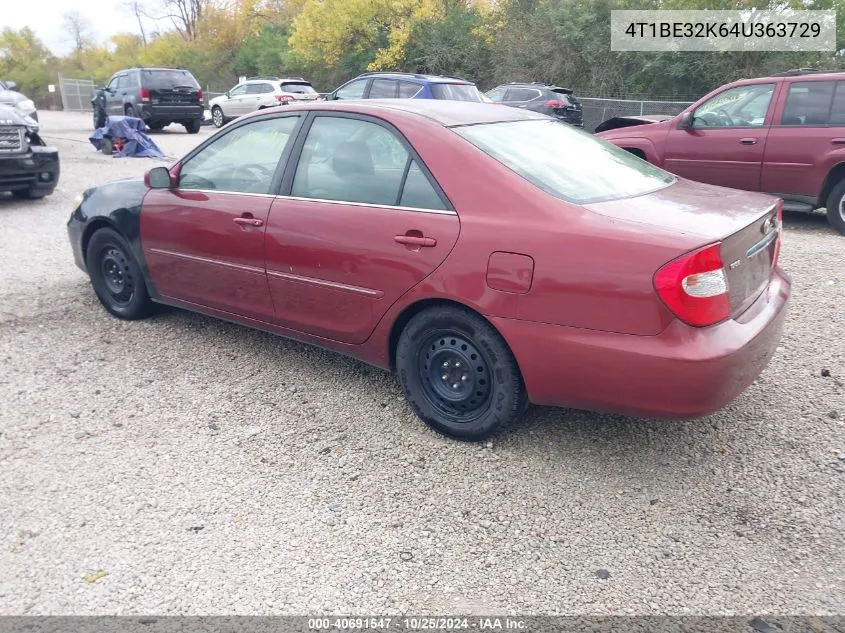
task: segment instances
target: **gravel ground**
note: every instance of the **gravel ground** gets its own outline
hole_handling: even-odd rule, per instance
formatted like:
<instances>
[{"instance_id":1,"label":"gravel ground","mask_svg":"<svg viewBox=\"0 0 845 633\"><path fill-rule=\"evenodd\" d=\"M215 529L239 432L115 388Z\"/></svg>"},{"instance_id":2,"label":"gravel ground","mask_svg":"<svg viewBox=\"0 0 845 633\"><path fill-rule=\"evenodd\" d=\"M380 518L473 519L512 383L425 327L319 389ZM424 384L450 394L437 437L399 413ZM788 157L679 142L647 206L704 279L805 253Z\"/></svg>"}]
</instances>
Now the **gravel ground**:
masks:
<instances>
[{"instance_id":1,"label":"gravel ground","mask_svg":"<svg viewBox=\"0 0 845 633\"><path fill-rule=\"evenodd\" d=\"M99 306L84 276L73 264L65 229L73 197L84 188L113 178L141 175L155 161L104 157L87 144L89 115L44 112L43 134L60 148L63 172L56 194L36 203L0 198L0 607L2 614L299 614L306 613L723 614L842 614L845 606L845 335L845 238L836 235L821 215L787 215L782 261L794 281L794 302L781 348L763 376L732 406L703 420L669 423L552 409L532 409L520 426L484 445L467 445L439 437L414 418L392 376L332 353L175 309L143 322L127 323L111 317ZM175 125L154 137L167 154L178 157L214 130L206 127L196 137Z\"/></svg>"}]
</instances>

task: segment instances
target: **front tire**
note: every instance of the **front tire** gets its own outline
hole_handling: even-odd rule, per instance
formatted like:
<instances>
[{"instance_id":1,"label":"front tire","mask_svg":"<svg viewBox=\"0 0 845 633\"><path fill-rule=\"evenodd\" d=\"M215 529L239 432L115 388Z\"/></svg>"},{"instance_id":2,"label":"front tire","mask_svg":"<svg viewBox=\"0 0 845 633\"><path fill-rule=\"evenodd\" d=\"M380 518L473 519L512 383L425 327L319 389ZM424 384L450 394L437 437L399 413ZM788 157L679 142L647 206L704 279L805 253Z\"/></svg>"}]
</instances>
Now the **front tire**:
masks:
<instances>
[{"instance_id":1,"label":"front tire","mask_svg":"<svg viewBox=\"0 0 845 633\"><path fill-rule=\"evenodd\" d=\"M93 114L93 122L95 130L101 128L105 126L106 118L105 112L104 112L98 108L95 108Z\"/></svg>"},{"instance_id":2,"label":"front tire","mask_svg":"<svg viewBox=\"0 0 845 633\"><path fill-rule=\"evenodd\" d=\"M527 404L526 392L519 368L507 344L493 327L481 317L461 307L446 306L426 309L413 317L401 334L396 351L396 367L405 396L417 415L427 424L439 432L458 439L476 441L483 439L517 419Z\"/></svg>"},{"instance_id":3,"label":"front tire","mask_svg":"<svg viewBox=\"0 0 845 633\"><path fill-rule=\"evenodd\" d=\"M845 235L845 179L837 184L831 191L826 204L828 221L840 234Z\"/></svg>"},{"instance_id":4,"label":"front tire","mask_svg":"<svg viewBox=\"0 0 845 633\"><path fill-rule=\"evenodd\" d=\"M105 308L112 314L122 319L131 320L146 318L152 314L153 304L149 297L140 267L132 255L130 247L124 238L114 230L105 228L95 231L88 244L86 254L86 266L96 295Z\"/></svg>"}]
</instances>

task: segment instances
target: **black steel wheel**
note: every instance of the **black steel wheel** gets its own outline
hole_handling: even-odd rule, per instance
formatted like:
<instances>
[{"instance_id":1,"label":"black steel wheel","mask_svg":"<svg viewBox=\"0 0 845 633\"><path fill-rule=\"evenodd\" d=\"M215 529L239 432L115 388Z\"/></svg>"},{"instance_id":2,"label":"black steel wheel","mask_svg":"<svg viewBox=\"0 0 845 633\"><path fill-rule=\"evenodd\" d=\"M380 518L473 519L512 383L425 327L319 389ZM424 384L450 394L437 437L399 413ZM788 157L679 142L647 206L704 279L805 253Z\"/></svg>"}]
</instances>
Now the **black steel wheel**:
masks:
<instances>
[{"instance_id":1,"label":"black steel wheel","mask_svg":"<svg viewBox=\"0 0 845 633\"><path fill-rule=\"evenodd\" d=\"M434 334L423 344L419 353L419 374L421 379L423 393L431 405L457 422L468 422L482 414L491 394L491 379L490 369L486 357L466 337L451 330L446 329Z\"/></svg>"},{"instance_id":2,"label":"black steel wheel","mask_svg":"<svg viewBox=\"0 0 845 633\"><path fill-rule=\"evenodd\" d=\"M94 290L104 307L115 316L129 320L143 318L152 314L152 306L140 268L131 254L131 250L125 240L113 229L100 229L94 233L88 244L86 254L86 265Z\"/></svg>"},{"instance_id":3,"label":"black steel wheel","mask_svg":"<svg viewBox=\"0 0 845 633\"><path fill-rule=\"evenodd\" d=\"M400 335L396 353L396 367L406 398L419 417L433 428L449 436L467 440L480 440L517 419L527 404L526 392L518 366L507 344L493 327L479 315L457 306L441 306L423 310L412 318Z\"/></svg>"}]
</instances>

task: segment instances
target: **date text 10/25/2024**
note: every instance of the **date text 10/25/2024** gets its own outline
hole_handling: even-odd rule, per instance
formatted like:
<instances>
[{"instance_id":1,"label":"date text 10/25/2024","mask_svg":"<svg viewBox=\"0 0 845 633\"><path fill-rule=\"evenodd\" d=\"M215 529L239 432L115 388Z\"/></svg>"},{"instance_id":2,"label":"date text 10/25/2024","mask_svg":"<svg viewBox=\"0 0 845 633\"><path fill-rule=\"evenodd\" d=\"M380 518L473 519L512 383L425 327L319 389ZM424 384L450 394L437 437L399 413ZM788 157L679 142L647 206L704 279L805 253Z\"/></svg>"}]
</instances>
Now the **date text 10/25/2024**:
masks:
<instances>
[{"instance_id":1,"label":"date text 10/25/2024","mask_svg":"<svg viewBox=\"0 0 845 633\"><path fill-rule=\"evenodd\" d=\"M524 621L516 618L504 617L454 617L403 617L399 618L381 617L364 618L360 617L336 618L332 617L308 618L308 628L312 630L430 630L486 630L495 631L500 630L523 631L527 629Z\"/></svg>"}]
</instances>

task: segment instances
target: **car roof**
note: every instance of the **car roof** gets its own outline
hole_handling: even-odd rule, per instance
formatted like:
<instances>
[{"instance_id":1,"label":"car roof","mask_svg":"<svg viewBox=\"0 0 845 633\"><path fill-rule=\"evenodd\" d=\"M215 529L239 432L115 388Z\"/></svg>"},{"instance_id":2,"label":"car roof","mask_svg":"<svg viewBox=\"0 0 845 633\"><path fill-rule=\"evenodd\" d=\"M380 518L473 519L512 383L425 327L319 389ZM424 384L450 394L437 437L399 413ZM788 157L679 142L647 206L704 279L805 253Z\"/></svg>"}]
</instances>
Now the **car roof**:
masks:
<instances>
[{"instance_id":1,"label":"car roof","mask_svg":"<svg viewBox=\"0 0 845 633\"><path fill-rule=\"evenodd\" d=\"M541 89L558 90L568 92L573 92L571 89L556 85L539 82L511 82L497 86L497 88L516 87L521 87Z\"/></svg>"},{"instance_id":2,"label":"car roof","mask_svg":"<svg viewBox=\"0 0 845 633\"><path fill-rule=\"evenodd\" d=\"M497 104L428 99L363 99L357 100L310 102L306 104L282 106L278 107L278 111L307 110L332 111L367 114L393 120L399 120L411 117L423 117L446 127L529 120L552 120L548 116L532 111L509 107ZM268 113L272 109L265 109L245 116L250 117Z\"/></svg>"},{"instance_id":3,"label":"car roof","mask_svg":"<svg viewBox=\"0 0 845 633\"><path fill-rule=\"evenodd\" d=\"M454 83L470 85L475 85L470 81L454 77L436 75L393 72L373 72L361 74L354 79L367 78L393 78L402 79L416 83Z\"/></svg>"},{"instance_id":4,"label":"car roof","mask_svg":"<svg viewBox=\"0 0 845 633\"><path fill-rule=\"evenodd\" d=\"M738 85L789 80L800 81L816 81L845 80L845 72L841 71L811 72L798 72L789 71L781 73L776 73L768 76L739 79L731 83Z\"/></svg>"}]
</instances>

